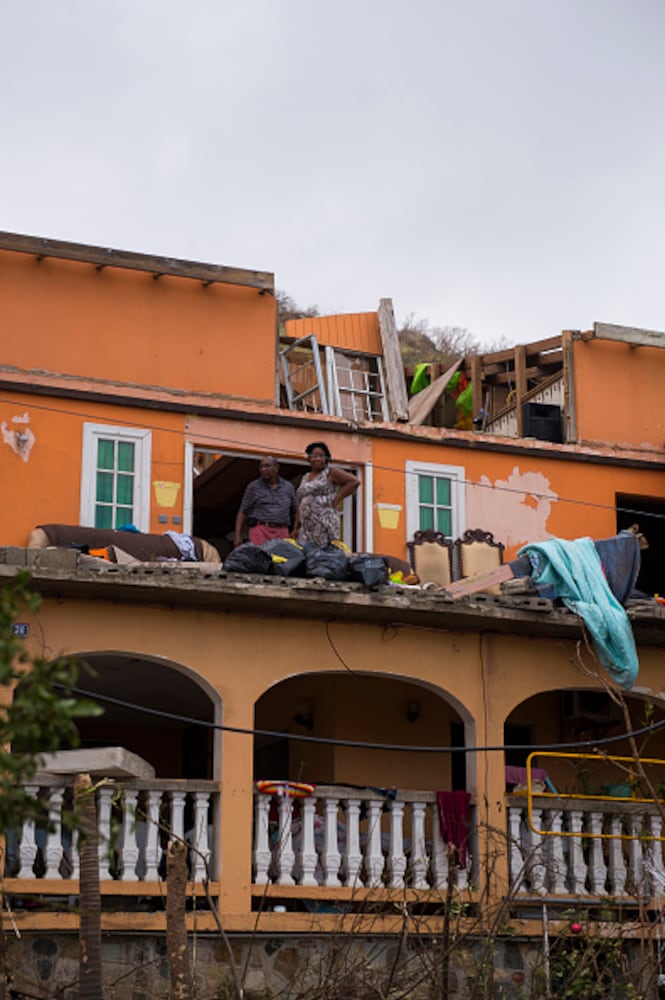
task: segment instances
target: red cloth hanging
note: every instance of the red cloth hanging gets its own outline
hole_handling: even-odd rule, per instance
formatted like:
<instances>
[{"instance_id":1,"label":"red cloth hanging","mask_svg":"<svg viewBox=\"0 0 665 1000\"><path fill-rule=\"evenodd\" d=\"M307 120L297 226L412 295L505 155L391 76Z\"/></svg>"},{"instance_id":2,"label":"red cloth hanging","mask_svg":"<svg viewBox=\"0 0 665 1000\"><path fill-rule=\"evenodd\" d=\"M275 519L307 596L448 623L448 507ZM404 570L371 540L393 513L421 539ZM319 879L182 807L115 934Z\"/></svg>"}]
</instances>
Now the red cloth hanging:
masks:
<instances>
[{"instance_id":1,"label":"red cloth hanging","mask_svg":"<svg viewBox=\"0 0 665 1000\"><path fill-rule=\"evenodd\" d=\"M462 868L466 866L470 820L470 808L471 794L465 791L437 791L436 796L441 835L448 847L451 858Z\"/></svg>"}]
</instances>

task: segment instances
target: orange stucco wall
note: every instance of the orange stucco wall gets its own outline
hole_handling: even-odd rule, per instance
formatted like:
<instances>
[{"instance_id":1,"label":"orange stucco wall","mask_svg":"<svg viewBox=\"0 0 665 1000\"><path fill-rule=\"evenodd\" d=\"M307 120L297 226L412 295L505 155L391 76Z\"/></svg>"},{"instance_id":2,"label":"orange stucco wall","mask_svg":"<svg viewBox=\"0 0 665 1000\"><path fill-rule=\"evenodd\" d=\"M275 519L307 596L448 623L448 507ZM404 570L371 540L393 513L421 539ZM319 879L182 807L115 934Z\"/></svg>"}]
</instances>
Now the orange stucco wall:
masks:
<instances>
[{"instance_id":1,"label":"orange stucco wall","mask_svg":"<svg viewBox=\"0 0 665 1000\"><path fill-rule=\"evenodd\" d=\"M342 350L348 349L356 352L372 354L383 354L377 312L372 313L359 313L312 317L288 321L284 324L287 337L297 339L314 334L319 344L325 346L332 346Z\"/></svg>"},{"instance_id":2,"label":"orange stucco wall","mask_svg":"<svg viewBox=\"0 0 665 1000\"><path fill-rule=\"evenodd\" d=\"M653 470L566 460L563 452L552 452L552 456L531 455L528 446L519 454L506 454L495 451L447 446L444 436L437 442L432 440L404 443L396 440L374 439L372 453L374 468L374 549L404 558L407 540L407 489L406 460L462 468L464 481L465 527L486 529L507 546L506 556L511 559L520 545L554 536L570 539L586 535L596 538L611 536L616 530L616 492L658 498L663 496L665 475L655 462ZM381 525L381 504L398 506L396 527L390 528Z\"/></svg>"},{"instance_id":3,"label":"orange stucco wall","mask_svg":"<svg viewBox=\"0 0 665 1000\"><path fill-rule=\"evenodd\" d=\"M574 378L576 390L577 438L581 441L600 441L632 445L651 445L662 453L665 446L665 409L663 405L663 396L665 392L665 349L652 347L632 347L628 344L599 340L573 341L574 360Z\"/></svg>"},{"instance_id":4,"label":"orange stucco wall","mask_svg":"<svg viewBox=\"0 0 665 1000\"><path fill-rule=\"evenodd\" d=\"M88 422L148 429L152 430L151 531L164 531L173 526L172 517L182 517L185 500L185 442L245 454L274 453L281 457L302 458L305 445L312 439L326 439L336 459L372 471L373 550L405 558L407 539L407 485L406 460L462 468L466 527L487 529L506 545L507 559L523 544L551 537L572 538L588 535L598 538L612 535L616 529L616 493L663 498L665 477L655 462L653 469L566 460L560 450L545 457L526 447L518 455L448 445L441 433L417 440L373 438L359 432L343 432L342 422L329 418L330 430L311 429L305 414L295 427L269 421L217 420L129 407L67 400L4 390L0 396L0 469L3 480L3 544L24 544L29 531L40 522L79 522L83 423ZM179 487L174 507L162 507L154 482L173 482ZM16 432L28 431L35 437L26 456L13 446ZM389 527L381 505L394 509L395 527ZM160 523L160 514L169 520Z\"/></svg>"},{"instance_id":5,"label":"orange stucco wall","mask_svg":"<svg viewBox=\"0 0 665 1000\"><path fill-rule=\"evenodd\" d=\"M150 530L162 532L173 526L171 517L183 515L184 453L183 416L87 402L65 401L27 394L3 392L0 396L0 471L3 485L0 506L2 513L2 545L25 545L29 531L40 523L79 523L83 428L85 422L152 430L151 512ZM154 482L172 482L180 485L174 507L160 506L161 493L154 486ZM16 450L15 433L29 431L34 439L25 453ZM159 523L159 514L169 517L169 523Z\"/></svg>"},{"instance_id":6,"label":"orange stucco wall","mask_svg":"<svg viewBox=\"0 0 665 1000\"><path fill-rule=\"evenodd\" d=\"M110 267L99 270L92 264L47 258L39 261L32 255L0 251L0 297L3 314L3 339L0 363L26 369L42 369L109 380L232 395L265 401L274 399L275 307L274 297L246 287L214 283L204 287L200 280L166 276L154 280L153 274Z\"/></svg>"},{"instance_id":7,"label":"orange stucco wall","mask_svg":"<svg viewBox=\"0 0 665 1000\"><path fill-rule=\"evenodd\" d=\"M526 699L553 690L597 686L576 667L576 643L521 635L505 636L409 629L397 624L389 630L369 624L333 623L335 649L329 641L330 623L226 614L211 611L74 600L46 600L39 613L39 626L32 629L37 652L43 647L69 653L99 650L149 656L163 664L165 684L172 669L188 672L221 705L221 717L226 725L250 729L264 718L254 712L259 700L274 695L272 722L279 728L284 722L294 732L293 721L286 717L293 694L316 696L315 678L324 678L326 690L335 697L315 705L314 734L362 740L448 743L447 722L456 712L467 724L471 742L480 746L502 744L504 722L510 717L529 718L551 737L555 732L546 709L535 718L519 711ZM252 738L226 731L218 748L222 819L219 845L222 861L223 909L229 915L249 912L252 828ZM368 782L410 789L445 787L449 779L448 761L438 755L430 765L421 756L357 753L358 769L352 769L351 750L335 749L334 779ZM480 820L505 827L503 754L488 752L470 756L468 786L477 798ZM647 647L640 650L640 693L662 699L662 649ZM403 696L418 691L424 707L422 718L411 724L403 720ZM399 694L394 683L408 682ZM279 696L279 685L285 682L284 697ZM119 694L131 698L131 690Z\"/></svg>"}]
</instances>

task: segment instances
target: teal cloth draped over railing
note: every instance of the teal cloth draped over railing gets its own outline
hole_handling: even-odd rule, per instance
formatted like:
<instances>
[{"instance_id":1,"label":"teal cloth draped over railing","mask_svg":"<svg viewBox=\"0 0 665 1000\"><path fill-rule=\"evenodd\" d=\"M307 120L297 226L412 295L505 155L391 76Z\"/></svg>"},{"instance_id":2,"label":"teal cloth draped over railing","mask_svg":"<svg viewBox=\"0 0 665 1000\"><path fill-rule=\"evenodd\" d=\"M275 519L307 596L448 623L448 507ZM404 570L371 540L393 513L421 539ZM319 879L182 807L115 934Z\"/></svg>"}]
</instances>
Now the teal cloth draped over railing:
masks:
<instances>
[{"instance_id":1,"label":"teal cloth draped over railing","mask_svg":"<svg viewBox=\"0 0 665 1000\"><path fill-rule=\"evenodd\" d=\"M532 578L537 585L551 585L565 605L581 617L590 633L600 661L617 683L627 691L632 687L638 674L638 660L632 628L625 611L608 586L594 541L590 538L580 538L573 541L554 539L526 545L519 550L518 556L527 555L531 561L533 569Z\"/></svg>"}]
</instances>

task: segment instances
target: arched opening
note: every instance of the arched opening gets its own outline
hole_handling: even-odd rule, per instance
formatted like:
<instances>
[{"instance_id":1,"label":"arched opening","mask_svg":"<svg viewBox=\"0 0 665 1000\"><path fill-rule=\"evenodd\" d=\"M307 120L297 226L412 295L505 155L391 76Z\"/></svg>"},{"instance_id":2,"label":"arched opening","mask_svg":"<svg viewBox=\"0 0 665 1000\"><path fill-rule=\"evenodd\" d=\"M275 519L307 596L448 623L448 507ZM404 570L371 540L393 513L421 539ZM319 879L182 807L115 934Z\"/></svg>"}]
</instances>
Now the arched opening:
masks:
<instances>
[{"instance_id":1,"label":"arched opening","mask_svg":"<svg viewBox=\"0 0 665 1000\"><path fill-rule=\"evenodd\" d=\"M263 694L255 708L255 727L286 734L278 737L255 735L254 770L258 784L255 799L254 883L261 886L271 879L282 885L375 886L445 889L450 877L460 889L467 885L475 827L470 795L466 790L465 753L404 748L450 747L473 739L472 719L464 707L439 689L404 678L357 672L352 674L315 673L287 678ZM380 750L344 745L344 741L381 744ZM331 742L311 743L302 738L311 734Z\"/></svg>"},{"instance_id":2,"label":"arched opening","mask_svg":"<svg viewBox=\"0 0 665 1000\"><path fill-rule=\"evenodd\" d=\"M665 707L629 693L615 701L605 690L587 688L540 693L524 701L506 719L506 742L533 745L570 744L535 754L530 763L528 784L524 769L530 746L506 751L507 808L511 891L540 899L545 895L568 905L571 897L599 898L610 903L622 899L622 906L632 906L660 891L662 816L659 802L665 795L662 761L665 757L665 728L658 728L665 718ZM629 741L625 734L651 726L655 729Z\"/></svg>"},{"instance_id":3,"label":"arched opening","mask_svg":"<svg viewBox=\"0 0 665 1000\"><path fill-rule=\"evenodd\" d=\"M130 703L132 708L106 701L99 701L105 712L101 717L80 720L78 725L82 748L97 748L105 746L121 746L148 761L159 778L212 779L220 769L215 766L215 748L219 742L209 724L215 721L216 713L212 695L182 667L164 660L133 654L110 652L80 653L77 659L84 664L79 677L79 687L95 695ZM174 719L170 715L196 720L191 723Z\"/></svg>"},{"instance_id":4,"label":"arched opening","mask_svg":"<svg viewBox=\"0 0 665 1000\"><path fill-rule=\"evenodd\" d=\"M568 749L533 761L533 765L546 772L552 784L560 794L599 794L605 789L618 789L638 780L630 763L613 763L605 757L634 757L629 739L621 737L629 730L623 706L602 689L581 688L543 692L526 700L514 708L505 721L504 734L508 791L516 782L508 779L520 777L532 747L556 744L571 744ZM649 701L638 695L625 694L623 698L632 731L665 721L665 706ZM638 745L640 758L665 759L665 726L639 738ZM597 761L564 756L564 754L592 754L596 746L600 752Z\"/></svg>"},{"instance_id":5,"label":"arched opening","mask_svg":"<svg viewBox=\"0 0 665 1000\"><path fill-rule=\"evenodd\" d=\"M284 732L284 737L256 737L254 751L254 779L282 779L317 783L429 790L467 788L466 754L389 749L373 750L335 745L334 740L373 742L391 746L465 746L465 729L470 739L471 719L461 706L455 707L444 693L410 680L365 673L344 674L314 673L289 678L264 693L255 706L255 728ZM332 744L314 744L298 738L309 735L330 739Z\"/></svg>"}]
</instances>

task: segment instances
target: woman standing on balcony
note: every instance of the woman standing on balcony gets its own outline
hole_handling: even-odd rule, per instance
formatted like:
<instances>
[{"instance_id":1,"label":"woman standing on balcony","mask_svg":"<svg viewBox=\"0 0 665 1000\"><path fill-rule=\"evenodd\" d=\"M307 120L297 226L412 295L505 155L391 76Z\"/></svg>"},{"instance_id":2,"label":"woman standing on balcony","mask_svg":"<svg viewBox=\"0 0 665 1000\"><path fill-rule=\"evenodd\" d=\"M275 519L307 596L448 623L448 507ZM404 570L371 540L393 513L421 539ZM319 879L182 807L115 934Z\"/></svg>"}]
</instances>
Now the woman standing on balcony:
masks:
<instances>
[{"instance_id":1,"label":"woman standing on balcony","mask_svg":"<svg viewBox=\"0 0 665 1000\"><path fill-rule=\"evenodd\" d=\"M354 493L359 485L359 478L339 468L330 465L331 454L325 442L313 442L308 445L305 452L310 464L310 471L304 475L297 492L298 507L294 528L294 535L300 543L311 542L318 546L323 546L340 537L340 513L344 499Z\"/></svg>"}]
</instances>

